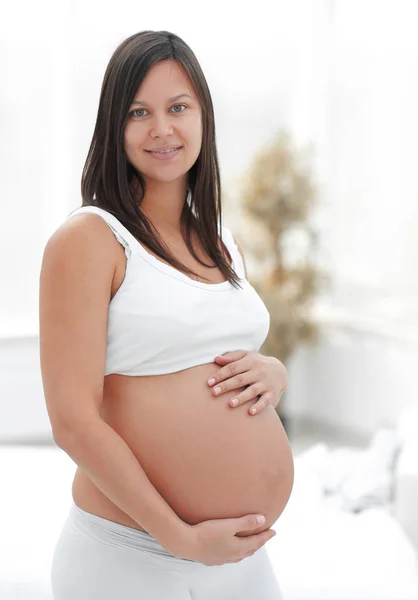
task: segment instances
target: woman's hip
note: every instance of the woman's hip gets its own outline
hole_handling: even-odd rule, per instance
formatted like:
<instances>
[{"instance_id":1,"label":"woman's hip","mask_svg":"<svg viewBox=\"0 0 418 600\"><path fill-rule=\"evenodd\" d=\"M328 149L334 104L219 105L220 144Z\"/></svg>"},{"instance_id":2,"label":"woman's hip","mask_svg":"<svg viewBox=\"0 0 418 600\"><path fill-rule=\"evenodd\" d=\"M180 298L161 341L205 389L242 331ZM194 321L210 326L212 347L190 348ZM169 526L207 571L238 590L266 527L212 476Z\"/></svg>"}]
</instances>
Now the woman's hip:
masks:
<instances>
[{"instance_id":1,"label":"woman's hip","mask_svg":"<svg viewBox=\"0 0 418 600\"><path fill-rule=\"evenodd\" d=\"M176 587L182 586L179 570L182 564L199 566L199 563L178 558L169 553L150 534L103 518L83 510L73 502L66 520L56 543L51 563L51 582L54 600L93 600L98 597L102 600L113 600L117 598L123 600L137 599L142 597L156 600L173 589L173 598L183 600L184 595L176 596Z\"/></svg>"},{"instance_id":2,"label":"woman's hip","mask_svg":"<svg viewBox=\"0 0 418 600\"><path fill-rule=\"evenodd\" d=\"M51 568L51 582L54 600L93 600L97 598L101 600L138 600L143 598L147 600L234 600L280 600L281 594L264 546L253 555L237 563L230 563L219 566L209 566L190 560L176 557L163 548L150 534L103 518L83 510L73 502L54 550Z\"/></svg>"}]
</instances>

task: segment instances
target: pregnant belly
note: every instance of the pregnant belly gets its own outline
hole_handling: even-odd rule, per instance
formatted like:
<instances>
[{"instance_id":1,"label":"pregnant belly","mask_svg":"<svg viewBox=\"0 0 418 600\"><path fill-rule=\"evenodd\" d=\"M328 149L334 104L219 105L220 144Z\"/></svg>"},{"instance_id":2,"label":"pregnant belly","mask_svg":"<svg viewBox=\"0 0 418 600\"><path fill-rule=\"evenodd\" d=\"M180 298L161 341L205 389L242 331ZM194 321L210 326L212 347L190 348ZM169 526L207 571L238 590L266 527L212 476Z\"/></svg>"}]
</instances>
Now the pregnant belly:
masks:
<instances>
[{"instance_id":1,"label":"pregnant belly","mask_svg":"<svg viewBox=\"0 0 418 600\"><path fill-rule=\"evenodd\" d=\"M254 417L247 413L254 401L235 408L229 407L228 400L241 390L233 390L215 398L205 382L218 366L212 363L168 375L136 378L130 377L112 381L113 392L103 404L103 417L125 440L137 458L152 483L182 520L192 525L207 519L237 517L252 513L265 514L266 522L259 530L267 529L276 521L287 504L293 485L293 461L288 439L276 411L270 406Z\"/></svg>"}]
</instances>

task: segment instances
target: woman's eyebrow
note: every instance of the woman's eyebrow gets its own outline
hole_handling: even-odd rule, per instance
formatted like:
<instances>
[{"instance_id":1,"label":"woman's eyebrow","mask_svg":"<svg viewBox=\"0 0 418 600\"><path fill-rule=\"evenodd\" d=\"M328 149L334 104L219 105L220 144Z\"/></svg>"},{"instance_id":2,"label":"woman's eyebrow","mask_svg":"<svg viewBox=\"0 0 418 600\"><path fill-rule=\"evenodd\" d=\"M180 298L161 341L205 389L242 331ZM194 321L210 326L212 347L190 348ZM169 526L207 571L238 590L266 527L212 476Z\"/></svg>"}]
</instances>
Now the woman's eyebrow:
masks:
<instances>
[{"instance_id":1,"label":"woman's eyebrow","mask_svg":"<svg viewBox=\"0 0 418 600\"><path fill-rule=\"evenodd\" d=\"M182 97L187 97L191 99L193 99L189 94L185 93L181 93L168 99L168 103L170 103ZM133 99L132 104L138 104L146 106L149 106L149 103L145 101L141 100L134 100Z\"/></svg>"}]
</instances>

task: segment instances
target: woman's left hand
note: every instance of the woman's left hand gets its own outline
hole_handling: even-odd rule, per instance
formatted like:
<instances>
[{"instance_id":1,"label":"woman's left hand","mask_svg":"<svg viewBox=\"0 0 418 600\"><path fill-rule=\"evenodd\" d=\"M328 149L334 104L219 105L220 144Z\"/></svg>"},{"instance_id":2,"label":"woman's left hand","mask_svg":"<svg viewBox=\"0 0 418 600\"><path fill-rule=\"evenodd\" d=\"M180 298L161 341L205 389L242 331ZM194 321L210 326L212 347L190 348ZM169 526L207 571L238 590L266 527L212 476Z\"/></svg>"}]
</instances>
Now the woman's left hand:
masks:
<instances>
[{"instance_id":1,"label":"woman's left hand","mask_svg":"<svg viewBox=\"0 0 418 600\"><path fill-rule=\"evenodd\" d=\"M224 366L208 379L208 385L212 387L214 395L218 396L227 391L240 388L244 386L248 386L245 390L230 399L228 404L232 407L238 406L259 396L259 400L247 411L252 415L258 413L269 405L276 407L282 394L286 389L288 384L286 368L277 358L263 355L258 353L239 350L237 351L227 352L222 355L215 357L214 362Z\"/></svg>"}]
</instances>

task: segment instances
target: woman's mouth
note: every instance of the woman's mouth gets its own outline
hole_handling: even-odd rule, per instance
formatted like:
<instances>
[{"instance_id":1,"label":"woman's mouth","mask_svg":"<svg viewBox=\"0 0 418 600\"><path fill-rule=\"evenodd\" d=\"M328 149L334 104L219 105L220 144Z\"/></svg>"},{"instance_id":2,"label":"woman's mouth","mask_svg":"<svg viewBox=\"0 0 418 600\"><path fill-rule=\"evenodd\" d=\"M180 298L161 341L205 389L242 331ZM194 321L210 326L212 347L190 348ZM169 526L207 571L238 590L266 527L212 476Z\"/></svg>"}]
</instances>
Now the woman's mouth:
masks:
<instances>
[{"instance_id":1,"label":"woman's mouth","mask_svg":"<svg viewBox=\"0 0 418 600\"><path fill-rule=\"evenodd\" d=\"M178 147L172 147L165 150L157 151L152 151L146 150L147 153L154 158L158 160L168 160L173 158L178 155L182 148L182 146Z\"/></svg>"}]
</instances>

